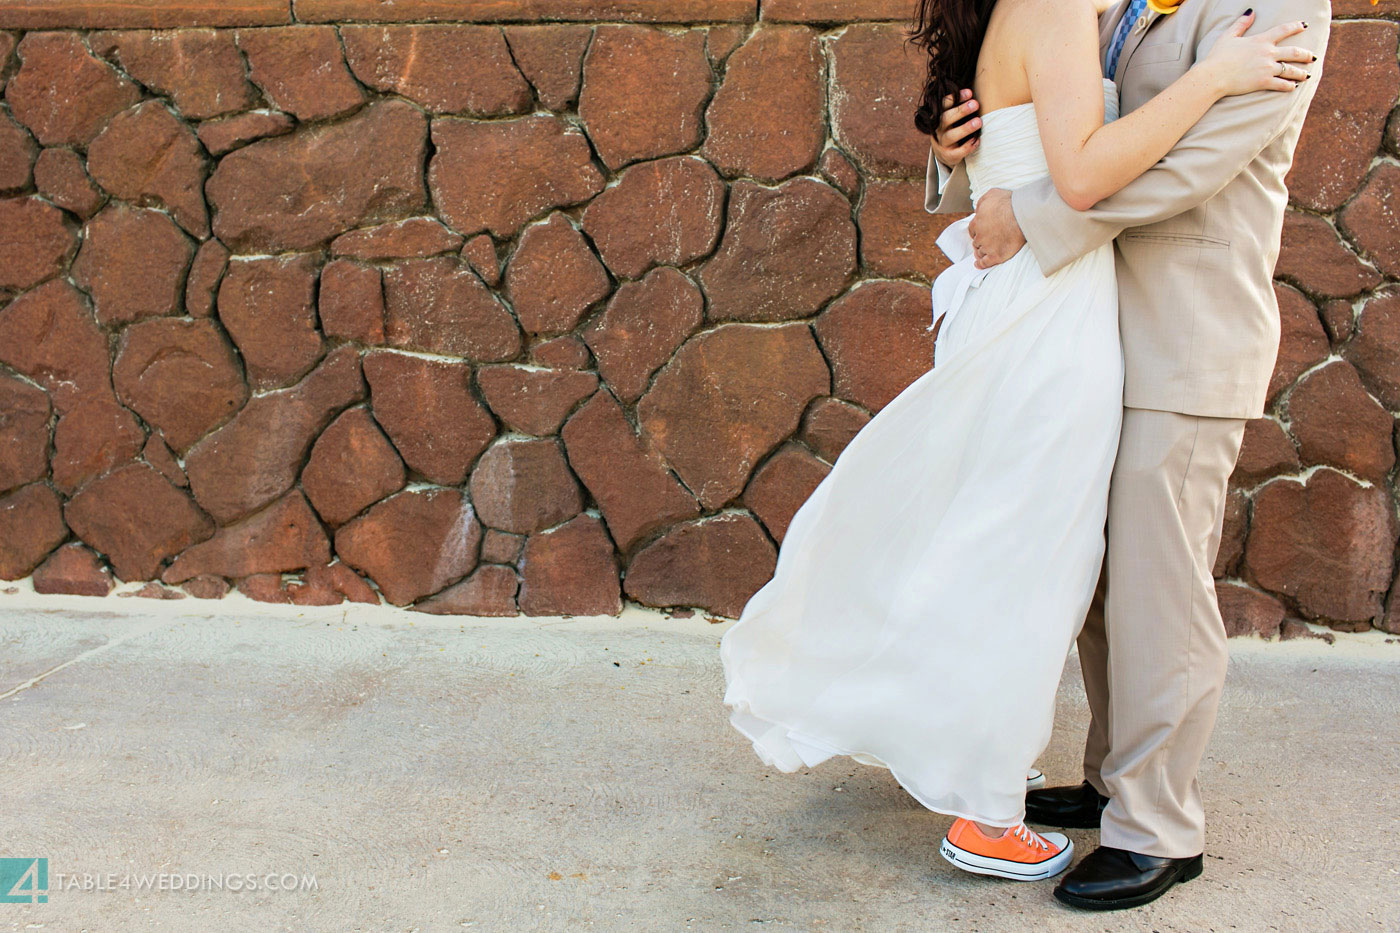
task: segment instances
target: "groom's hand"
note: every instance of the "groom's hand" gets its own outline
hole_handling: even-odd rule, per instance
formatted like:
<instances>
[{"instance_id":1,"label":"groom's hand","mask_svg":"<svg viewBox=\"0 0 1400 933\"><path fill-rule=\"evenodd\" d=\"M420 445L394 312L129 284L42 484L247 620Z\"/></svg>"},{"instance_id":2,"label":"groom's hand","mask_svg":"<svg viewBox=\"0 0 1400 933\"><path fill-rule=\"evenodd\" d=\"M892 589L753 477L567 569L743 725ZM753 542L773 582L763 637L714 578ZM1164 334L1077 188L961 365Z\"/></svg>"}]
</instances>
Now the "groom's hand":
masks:
<instances>
[{"instance_id":1,"label":"groom's hand","mask_svg":"<svg viewBox=\"0 0 1400 933\"><path fill-rule=\"evenodd\" d=\"M989 268L1004 262L1016 254L1026 242L1012 208L1011 192L1003 189L991 189L985 193L976 205L975 212L968 229L973 245L975 257L975 268L982 269Z\"/></svg>"}]
</instances>

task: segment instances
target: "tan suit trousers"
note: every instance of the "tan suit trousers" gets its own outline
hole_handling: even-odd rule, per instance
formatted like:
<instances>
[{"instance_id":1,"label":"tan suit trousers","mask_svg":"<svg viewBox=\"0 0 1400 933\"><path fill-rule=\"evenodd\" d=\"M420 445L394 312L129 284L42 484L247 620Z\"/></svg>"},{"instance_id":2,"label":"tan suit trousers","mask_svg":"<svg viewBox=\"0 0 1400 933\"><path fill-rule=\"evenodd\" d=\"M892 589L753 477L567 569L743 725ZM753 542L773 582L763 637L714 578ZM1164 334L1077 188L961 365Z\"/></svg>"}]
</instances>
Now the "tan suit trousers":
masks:
<instances>
[{"instance_id":1,"label":"tan suit trousers","mask_svg":"<svg viewBox=\"0 0 1400 933\"><path fill-rule=\"evenodd\" d=\"M1212 569L1221 539L1227 483L1242 443L1245 419L1198 416L1127 407L1109 494L1106 557L1097 592L1077 643L1092 717L1083 761L1086 779L1111 800L1102 817L1101 844L1154 856L1187 857L1204 852L1204 815L1197 772L1213 727L1228 662L1225 631L1216 600Z\"/></svg>"}]
</instances>

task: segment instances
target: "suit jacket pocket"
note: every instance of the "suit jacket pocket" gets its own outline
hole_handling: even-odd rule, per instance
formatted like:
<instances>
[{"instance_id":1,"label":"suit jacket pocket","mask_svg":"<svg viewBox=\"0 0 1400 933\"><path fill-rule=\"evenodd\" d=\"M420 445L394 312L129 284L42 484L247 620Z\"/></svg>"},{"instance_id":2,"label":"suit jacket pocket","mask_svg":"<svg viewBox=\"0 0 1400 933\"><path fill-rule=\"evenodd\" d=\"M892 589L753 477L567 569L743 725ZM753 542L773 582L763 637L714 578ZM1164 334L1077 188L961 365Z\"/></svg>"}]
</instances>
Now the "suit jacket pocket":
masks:
<instances>
[{"instance_id":1,"label":"suit jacket pocket","mask_svg":"<svg viewBox=\"0 0 1400 933\"><path fill-rule=\"evenodd\" d=\"M1135 232L1122 234L1122 239L1134 241L1140 241L1147 244L1175 245L1202 248L1210 248L1229 249L1230 244L1229 240L1211 236L1187 233L1162 233Z\"/></svg>"},{"instance_id":2,"label":"suit jacket pocket","mask_svg":"<svg viewBox=\"0 0 1400 933\"><path fill-rule=\"evenodd\" d=\"M1133 53L1128 63L1128 67L1180 60L1184 48L1182 43L1160 43L1149 45L1141 45Z\"/></svg>"}]
</instances>

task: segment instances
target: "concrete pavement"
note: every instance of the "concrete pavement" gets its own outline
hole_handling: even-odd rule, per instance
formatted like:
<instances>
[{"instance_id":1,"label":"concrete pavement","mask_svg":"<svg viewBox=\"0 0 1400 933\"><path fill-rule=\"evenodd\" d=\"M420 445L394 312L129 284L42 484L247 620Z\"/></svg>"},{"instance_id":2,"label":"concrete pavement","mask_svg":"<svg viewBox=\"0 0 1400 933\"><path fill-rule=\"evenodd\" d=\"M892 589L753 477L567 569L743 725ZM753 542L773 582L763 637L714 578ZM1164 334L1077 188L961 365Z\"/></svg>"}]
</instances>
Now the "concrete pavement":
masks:
<instances>
[{"instance_id":1,"label":"concrete pavement","mask_svg":"<svg viewBox=\"0 0 1400 933\"><path fill-rule=\"evenodd\" d=\"M220 603L38 597L23 589L0 599L0 857L48 857L50 895L47 904L0 904L0 930L345 931L565 930L1102 931L1400 931L1400 793L1400 643L1378 633L1275 644L1236 639L1222 718L1202 774L1210 819L1206 874L1140 911L1094 916L1060 906L1049 885L1003 882L959 873L937 855L949 819L922 809L882 770L835 758L804 774L767 770L725 718L717 643L725 626L630 608L620 619L468 619L422 616L381 607L274 608L233 596ZM1073 657L1061 688L1057 733L1041 765L1054 781L1074 780L1085 707ZM1077 848L1089 852L1095 833L1072 832Z\"/></svg>"}]
</instances>

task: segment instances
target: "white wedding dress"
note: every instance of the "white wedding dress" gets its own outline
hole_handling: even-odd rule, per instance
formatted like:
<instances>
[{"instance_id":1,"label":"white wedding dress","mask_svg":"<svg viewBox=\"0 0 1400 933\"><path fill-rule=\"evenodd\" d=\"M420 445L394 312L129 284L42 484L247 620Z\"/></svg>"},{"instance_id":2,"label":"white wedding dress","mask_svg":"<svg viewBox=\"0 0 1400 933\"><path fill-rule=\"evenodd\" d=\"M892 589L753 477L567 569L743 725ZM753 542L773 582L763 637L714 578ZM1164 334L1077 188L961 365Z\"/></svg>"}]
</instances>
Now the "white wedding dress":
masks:
<instances>
[{"instance_id":1,"label":"white wedding dress","mask_svg":"<svg viewBox=\"0 0 1400 933\"><path fill-rule=\"evenodd\" d=\"M934 319L947 312L935 344L935 365L880 410L850 442L789 524L772 578L754 594L719 643L731 721L768 765L785 772L813 766L836 754L888 769L904 788L929 809L997 825L1012 825L1023 819L1026 775L1050 738L1058 681L1095 589L1104 550L1107 492L1121 425L1123 367L1112 244L1104 245L1045 278L1028 247L991 270L975 270L965 220L949 226L937 243L955 262L932 285ZM1032 104L985 113L980 147L966 162L974 200L991 187L1015 188L1048 173ZM1106 117L1118 115L1116 87L1105 79Z\"/></svg>"}]
</instances>

